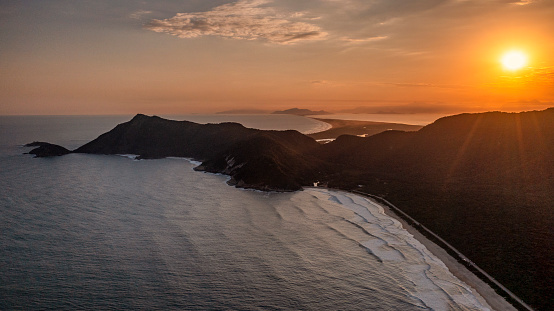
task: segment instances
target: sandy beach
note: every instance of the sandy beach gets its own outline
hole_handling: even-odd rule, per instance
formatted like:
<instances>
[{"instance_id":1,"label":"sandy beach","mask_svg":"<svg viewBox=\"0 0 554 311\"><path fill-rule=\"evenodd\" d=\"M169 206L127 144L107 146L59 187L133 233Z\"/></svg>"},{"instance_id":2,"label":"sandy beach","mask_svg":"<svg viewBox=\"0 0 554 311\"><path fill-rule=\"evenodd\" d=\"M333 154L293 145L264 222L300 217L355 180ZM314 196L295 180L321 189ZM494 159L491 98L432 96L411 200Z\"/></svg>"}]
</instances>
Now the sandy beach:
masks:
<instances>
[{"instance_id":1,"label":"sandy beach","mask_svg":"<svg viewBox=\"0 0 554 311\"><path fill-rule=\"evenodd\" d=\"M517 311L517 309L509 303L501 296L494 291L490 286L461 264L444 249L433 242L426 237L415 228L409 224L386 205L378 202L366 196L356 193L338 189L326 188L332 191L343 192L360 196L370 200L382 207L387 215L397 220L401 223L403 228L407 230L417 240L426 247L429 251L443 262L451 273L470 287L479 301L484 305L490 307L491 310L502 311ZM314 187L316 190L318 187Z\"/></svg>"},{"instance_id":2,"label":"sandy beach","mask_svg":"<svg viewBox=\"0 0 554 311\"><path fill-rule=\"evenodd\" d=\"M423 126L394 123L350 120L330 119L325 119L313 118L316 120L330 124L331 128L326 130L307 135L317 140L334 139L341 135L371 136L388 130L413 131L419 130Z\"/></svg>"},{"instance_id":3,"label":"sandy beach","mask_svg":"<svg viewBox=\"0 0 554 311\"><path fill-rule=\"evenodd\" d=\"M445 264L453 275L471 287L474 291L478 299L485 305L490 306L492 310L518 310L493 290L490 286L461 264L445 250L427 238L415 228L410 225L403 219L388 207L385 204L377 203L383 207L387 215L394 218L400 222L404 228ZM411 130L417 130L422 127L414 126L415 127L398 124L393 124L374 122L343 120L317 119L330 124L332 128L326 131L316 133L309 135L316 139L333 138L345 134L352 135L356 135L379 132L387 130L387 126L393 126L401 127L394 129ZM334 189L332 191L343 191Z\"/></svg>"},{"instance_id":4,"label":"sandy beach","mask_svg":"<svg viewBox=\"0 0 554 311\"><path fill-rule=\"evenodd\" d=\"M490 306L492 310L518 310L495 292L488 284L483 281L461 264L454 258L450 255L442 248L428 239L416 229L410 225L400 217L393 212L390 208L383 204L379 204L384 208L386 214L396 219L403 224L402 226L447 266L451 273L468 285L474 290L479 300L484 301Z\"/></svg>"}]
</instances>

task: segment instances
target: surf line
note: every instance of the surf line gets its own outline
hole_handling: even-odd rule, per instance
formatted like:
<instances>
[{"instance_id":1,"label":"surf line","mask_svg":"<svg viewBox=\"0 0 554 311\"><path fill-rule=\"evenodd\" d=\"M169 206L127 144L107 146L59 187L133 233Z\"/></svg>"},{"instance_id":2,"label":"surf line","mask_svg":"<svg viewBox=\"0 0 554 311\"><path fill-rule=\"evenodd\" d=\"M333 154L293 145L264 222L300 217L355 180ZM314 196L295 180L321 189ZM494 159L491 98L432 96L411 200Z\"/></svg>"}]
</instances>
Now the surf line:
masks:
<instances>
[{"instance_id":1,"label":"surf line","mask_svg":"<svg viewBox=\"0 0 554 311\"><path fill-rule=\"evenodd\" d=\"M444 249L459 262L484 281L497 290L502 291L501 296L508 299L508 300L512 305L517 304L516 308L520 309L522 308L531 311L535 310L532 308L508 289L478 266L450 244L435 233L388 201L384 198L357 190L352 190L349 192L374 199L378 203L383 204L390 208L395 213L406 221L413 227Z\"/></svg>"}]
</instances>

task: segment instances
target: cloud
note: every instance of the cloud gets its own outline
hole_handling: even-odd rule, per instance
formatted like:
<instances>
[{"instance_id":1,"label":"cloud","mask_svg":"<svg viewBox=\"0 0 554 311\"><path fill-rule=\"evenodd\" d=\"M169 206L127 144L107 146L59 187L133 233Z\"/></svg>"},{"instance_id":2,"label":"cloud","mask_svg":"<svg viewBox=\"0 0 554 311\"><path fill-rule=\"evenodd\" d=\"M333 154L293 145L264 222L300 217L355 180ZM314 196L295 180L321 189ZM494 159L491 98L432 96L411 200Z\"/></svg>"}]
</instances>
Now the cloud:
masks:
<instances>
[{"instance_id":1,"label":"cloud","mask_svg":"<svg viewBox=\"0 0 554 311\"><path fill-rule=\"evenodd\" d=\"M204 36L217 36L235 39L250 40L264 40L272 43L283 44L288 44L301 41L322 40L327 34L319 26L301 21L303 16L302 12L286 13L269 6L272 0L241 0L236 2L219 6L207 12L179 13L174 17L162 20L154 19L143 27L156 32L167 33L183 38L192 38Z\"/></svg>"},{"instance_id":2,"label":"cloud","mask_svg":"<svg viewBox=\"0 0 554 311\"><path fill-rule=\"evenodd\" d=\"M511 104L522 105L529 106L548 107L552 107L554 106L554 102L546 102L540 101L536 99L531 99L533 100L523 100L511 102L508 103Z\"/></svg>"},{"instance_id":3,"label":"cloud","mask_svg":"<svg viewBox=\"0 0 554 311\"><path fill-rule=\"evenodd\" d=\"M409 83L381 83L384 85L389 85L398 87L419 88L462 88L465 86L457 85L438 84L430 83L413 83L407 82Z\"/></svg>"},{"instance_id":4,"label":"cloud","mask_svg":"<svg viewBox=\"0 0 554 311\"><path fill-rule=\"evenodd\" d=\"M350 44L361 44L371 42L380 41L388 38L388 36L373 36L375 37L363 38L355 38L343 37L342 40Z\"/></svg>"},{"instance_id":5,"label":"cloud","mask_svg":"<svg viewBox=\"0 0 554 311\"><path fill-rule=\"evenodd\" d=\"M531 74L529 74L527 78L530 80L542 85L554 86L554 66L549 66L551 67L534 68Z\"/></svg>"},{"instance_id":6,"label":"cloud","mask_svg":"<svg viewBox=\"0 0 554 311\"><path fill-rule=\"evenodd\" d=\"M491 86L502 87L527 86L547 88L552 89L554 86L554 66L547 67L541 67L537 68L533 67L529 67L521 71L521 73L501 76L498 81L494 82L490 84Z\"/></svg>"},{"instance_id":7,"label":"cloud","mask_svg":"<svg viewBox=\"0 0 554 311\"><path fill-rule=\"evenodd\" d=\"M511 2L517 5L526 5L530 4L534 2L534 0L519 0Z\"/></svg>"},{"instance_id":8,"label":"cloud","mask_svg":"<svg viewBox=\"0 0 554 311\"><path fill-rule=\"evenodd\" d=\"M129 13L129 18L138 20L142 19L144 15L150 14L154 12L150 11L142 10L138 10L134 12L133 11L130 15Z\"/></svg>"},{"instance_id":9,"label":"cloud","mask_svg":"<svg viewBox=\"0 0 554 311\"><path fill-rule=\"evenodd\" d=\"M380 105L362 106L350 109L346 109L339 112L348 113L377 114L418 114L423 113L427 114L444 113L457 113L462 110L456 105L448 104L440 102L412 102L412 103L392 105Z\"/></svg>"},{"instance_id":10,"label":"cloud","mask_svg":"<svg viewBox=\"0 0 554 311\"><path fill-rule=\"evenodd\" d=\"M309 81L309 83L312 87L319 88L339 87L344 85L343 83L339 83L335 81L323 80L311 80L313 81Z\"/></svg>"}]
</instances>

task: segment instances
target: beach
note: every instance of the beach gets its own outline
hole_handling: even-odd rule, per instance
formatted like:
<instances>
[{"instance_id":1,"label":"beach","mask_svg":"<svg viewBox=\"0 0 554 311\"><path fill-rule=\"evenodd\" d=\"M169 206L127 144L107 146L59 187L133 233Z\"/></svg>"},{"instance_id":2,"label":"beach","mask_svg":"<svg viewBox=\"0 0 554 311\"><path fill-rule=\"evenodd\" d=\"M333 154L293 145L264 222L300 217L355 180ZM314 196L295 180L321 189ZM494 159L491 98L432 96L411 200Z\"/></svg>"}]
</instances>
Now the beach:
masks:
<instances>
[{"instance_id":1,"label":"beach","mask_svg":"<svg viewBox=\"0 0 554 311\"><path fill-rule=\"evenodd\" d=\"M498 294L486 283L469 270L450 255L442 248L427 238L425 236L395 213L388 207L384 204L380 204L383 208L388 216L392 217L399 221L406 230L411 234L432 253L444 263L452 274L472 288L475 292L475 294L480 301L484 301L494 310L518 310L514 307Z\"/></svg>"},{"instance_id":2,"label":"beach","mask_svg":"<svg viewBox=\"0 0 554 311\"><path fill-rule=\"evenodd\" d=\"M9 281L0 286L0 291L6 299L0 303L0 309L64 309L64 302L71 300L73 308L90 309L168 309L168 304L183 309L236 309L247 310L253 306L277 305L287 309L365 310L369 309L416 310L426 306L435 310L461 309L466 310L513 310L510 305L492 302L497 295L480 288L478 279L464 269L455 270L455 260L417 234L399 220L388 231L378 227L390 225L393 218L383 215L384 209L373 214L385 221L365 223L343 207L363 210L368 200L352 193L345 196L335 194L312 197L309 191L278 193L239 191L225 184L226 177L191 173L193 166L174 158L152 161L133 161L123 157L73 154L53 159L37 159L20 155L26 149L10 141L23 142L39 139L70 146L102 132L114 119L93 118L87 123L78 118L57 117L53 123L46 116L40 131L23 131L42 118L17 119L1 153L7 164L3 176L5 196L2 201L6 230L3 267L13 267L2 271ZM69 129L82 125L81 131L59 130L59 124L68 124ZM385 233L383 240L371 237L374 230ZM338 204L329 197L337 197L344 204ZM408 236L409 244L400 242Z\"/></svg>"},{"instance_id":3,"label":"beach","mask_svg":"<svg viewBox=\"0 0 554 311\"><path fill-rule=\"evenodd\" d=\"M410 234L445 265L449 269L450 273L470 287L473 294L482 305L491 310L518 310L509 303L501 296L494 291L490 286L461 264L444 249L426 237L397 214L388 206L361 194L342 190L323 187L306 187L306 189L325 189L332 192L343 193L347 195L354 195L370 201L374 204L381 207L386 215L398 221L406 231Z\"/></svg>"},{"instance_id":4,"label":"beach","mask_svg":"<svg viewBox=\"0 0 554 311\"><path fill-rule=\"evenodd\" d=\"M418 131L422 126L397 123L352 120L332 119L314 118L312 119L329 124L331 128L321 131L312 133L307 135L317 140L327 140L334 139L341 135L354 135L364 137L374 135L387 130L412 131Z\"/></svg>"},{"instance_id":5,"label":"beach","mask_svg":"<svg viewBox=\"0 0 554 311\"><path fill-rule=\"evenodd\" d=\"M430 240L415 228L409 224L386 205L375 202L382 207L387 215L394 218L400 222L402 226L430 251L434 255L440 259L447 267L452 274L471 287L474 291L478 299L484 304L490 306L492 310L518 310L493 290L490 286L461 264L457 260L447 253L447 251ZM315 139L333 139L340 135L358 135L370 133L374 134L388 129L387 127L396 126L404 126L408 130L413 127L411 130L416 130L421 127L398 124L393 124L367 121L324 119L316 119L320 121L329 123L333 128L325 131L309 135ZM334 191L340 191L342 190L331 189Z\"/></svg>"}]
</instances>

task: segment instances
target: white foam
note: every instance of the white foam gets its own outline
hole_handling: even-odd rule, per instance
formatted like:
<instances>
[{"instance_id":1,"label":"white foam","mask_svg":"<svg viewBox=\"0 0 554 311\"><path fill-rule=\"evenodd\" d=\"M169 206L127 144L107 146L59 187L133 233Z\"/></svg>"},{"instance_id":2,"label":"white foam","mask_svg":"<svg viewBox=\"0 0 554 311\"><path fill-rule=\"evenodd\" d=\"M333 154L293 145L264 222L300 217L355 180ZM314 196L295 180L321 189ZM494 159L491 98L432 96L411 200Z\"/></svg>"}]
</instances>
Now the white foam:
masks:
<instances>
[{"instance_id":1,"label":"white foam","mask_svg":"<svg viewBox=\"0 0 554 311\"><path fill-rule=\"evenodd\" d=\"M198 166L202 164L202 162L201 161L197 161L191 158L185 157L167 157L167 159L183 160L187 161L192 164Z\"/></svg>"},{"instance_id":2,"label":"white foam","mask_svg":"<svg viewBox=\"0 0 554 311\"><path fill-rule=\"evenodd\" d=\"M379 259L383 264L391 266L401 271L406 283L413 283L414 286L406 288L410 296L415 297L426 307L436 310L449 310L453 304L462 310L489 310L488 306L484 306L473 293L471 288L452 274L441 260L435 256L420 242L403 227L399 221L385 214L384 208L373 200L350 193L311 188L306 190L315 197L330 204L335 204L354 213L349 221L364 230L367 234L366 238L357 242L366 247L368 251Z\"/></svg>"},{"instance_id":3,"label":"white foam","mask_svg":"<svg viewBox=\"0 0 554 311\"><path fill-rule=\"evenodd\" d=\"M325 144L331 142L335 140L334 138L329 138L331 139L318 139L316 140L317 142Z\"/></svg>"},{"instance_id":4,"label":"white foam","mask_svg":"<svg viewBox=\"0 0 554 311\"><path fill-rule=\"evenodd\" d=\"M306 135L321 132L326 131L332 128L332 125L326 122L321 121L313 119L312 120L317 122L318 123L314 124L314 127L310 129L302 131L302 133Z\"/></svg>"},{"instance_id":5,"label":"white foam","mask_svg":"<svg viewBox=\"0 0 554 311\"><path fill-rule=\"evenodd\" d=\"M139 160L137 159L139 156L140 155L131 154L115 154L118 156L124 157L135 160Z\"/></svg>"}]
</instances>

